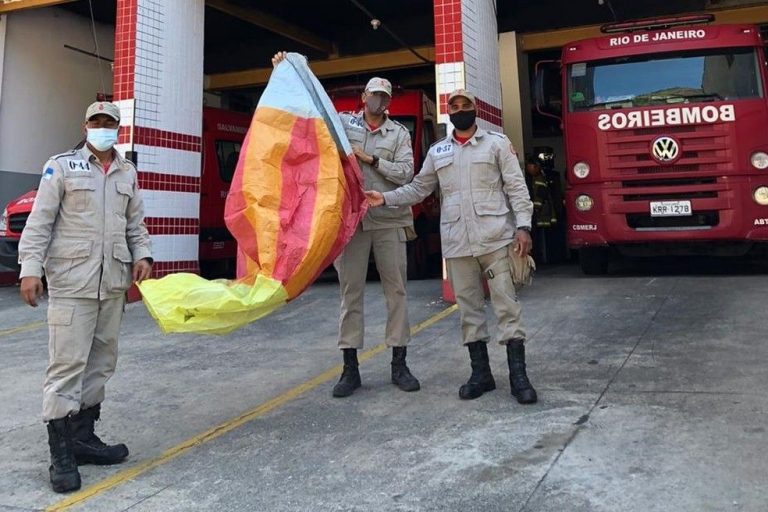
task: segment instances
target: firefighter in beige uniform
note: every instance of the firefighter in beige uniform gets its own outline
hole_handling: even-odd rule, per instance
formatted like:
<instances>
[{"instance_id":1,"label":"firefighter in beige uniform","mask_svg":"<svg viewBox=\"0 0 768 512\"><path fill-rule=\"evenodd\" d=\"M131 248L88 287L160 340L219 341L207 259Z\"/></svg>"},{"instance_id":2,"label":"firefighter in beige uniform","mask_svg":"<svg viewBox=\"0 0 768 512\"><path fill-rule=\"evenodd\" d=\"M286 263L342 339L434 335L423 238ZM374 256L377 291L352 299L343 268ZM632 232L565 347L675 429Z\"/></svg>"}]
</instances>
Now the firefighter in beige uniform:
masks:
<instances>
[{"instance_id":1,"label":"firefighter in beige uniform","mask_svg":"<svg viewBox=\"0 0 768 512\"><path fill-rule=\"evenodd\" d=\"M392 348L391 381L404 391L418 391L421 385L406 365L406 347L411 338L407 313L406 280L406 242L413 230L412 214L409 208L396 207L380 212L368 212L347 246L334 263L339 276L341 299L338 345L343 352L344 365L340 380L333 388L333 397L349 397L361 384L356 350L363 348L364 323L363 318L363 301L369 257L372 250L384 291L387 307L386 344ZM404 126L388 118L386 111L391 101L392 87L388 80L374 76L367 84L361 98L365 109L359 114L341 113L340 117L362 171L366 188L385 191L410 182L413 177L413 157L409 132ZM272 59L273 66L279 65L287 57L284 51L275 54Z\"/></svg>"},{"instance_id":2,"label":"firefighter in beige uniform","mask_svg":"<svg viewBox=\"0 0 768 512\"><path fill-rule=\"evenodd\" d=\"M384 292L387 306L387 318L385 341L393 350L391 369L392 382L405 391L417 391L420 387L419 382L410 372L406 364L406 346L410 340L410 330L407 311L406 282L406 242L413 230L413 218L410 208L397 206L368 211L350 242L334 263L339 275L341 294L340 324L338 346L343 351L344 365L342 376L334 388L333 395L339 397L349 396L361 385L356 351L363 348L364 323L363 318L363 302L370 251L372 251ZM372 78L368 83L362 97L365 106L364 111L357 114L342 113L340 117L363 173L365 188L381 191L392 190L411 181L413 177L413 158L410 134L406 128L388 117L385 112L391 100L392 90L390 82L381 78Z\"/></svg>"},{"instance_id":3,"label":"firefighter in beige uniform","mask_svg":"<svg viewBox=\"0 0 768 512\"><path fill-rule=\"evenodd\" d=\"M143 204L139 191L135 166L115 152L120 114L116 104L98 101L87 108L85 120L86 144L80 149L52 157L45 165L35 202L19 244L21 291L24 301L33 306L42 294L43 271L48 284L49 365L45 376L43 400L43 420L47 422L51 458L50 477L54 491L65 492L80 488L80 479L77 464L113 464L125 459L129 453L125 445L106 445L94 434L94 422L99 419L105 384L114 372L117 358L117 339L125 302L125 293L133 281L140 281L149 276L152 262L149 236L143 220Z\"/></svg>"},{"instance_id":4,"label":"firefighter in beige uniform","mask_svg":"<svg viewBox=\"0 0 768 512\"><path fill-rule=\"evenodd\" d=\"M429 151L422 169L412 183L393 191L381 192L366 191L371 206L415 204L428 196L439 186L441 195L441 241L449 279L455 293L461 316L462 340L469 350L473 374L459 392L461 398L474 399L495 388L495 382L491 373L487 351L489 336L484 309L484 293L481 280L483 273L488 280L491 296L491 303L498 320L499 342L506 346L512 395L521 403L533 403L538 399L526 373L524 345L526 335L521 320L521 309L511 277L508 250L511 243L520 254L527 254L531 245L530 233L532 205L522 172L506 135L479 129L475 123L476 111L474 95L460 89L451 94L448 101L450 118L455 130L451 136L436 143Z\"/></svg>"}]
</instances>

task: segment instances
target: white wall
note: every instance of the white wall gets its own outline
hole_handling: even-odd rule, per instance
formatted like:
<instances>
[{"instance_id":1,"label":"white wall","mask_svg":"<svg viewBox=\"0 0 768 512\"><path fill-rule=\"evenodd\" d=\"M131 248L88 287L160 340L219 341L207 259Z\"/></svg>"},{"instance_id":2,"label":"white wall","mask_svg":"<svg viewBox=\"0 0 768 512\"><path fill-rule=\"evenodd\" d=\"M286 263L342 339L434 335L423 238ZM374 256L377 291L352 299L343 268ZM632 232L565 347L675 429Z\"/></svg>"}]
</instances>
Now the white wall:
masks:
<instances>
[{"instance_id":1,"label":"white wall","mask_svg":"<svg viewBox=\"0 0 768 512\"><path fill-rule=\"evenodd\" d=\"M550 146L555 150L556 167L562 174L566 164L564 148L564 142L562 136L554 137L534 137L532 124L531 77L529 73L529 65L528 54L520 50L516 33L512 32L499 34L499 48L501 72L503 110L505 126L505 132L513 142L521 160L537 146Z\"/></svg>"},{"instance_id":2,"label":"white wall","mask_svg":"<svg viewBox=\"0 0 768 512\"><path fill-rule=\"evenodd\" d=\"M528 91L527 87L523 88L519 71L520 63L520 54L516 32L499 33L499 60L503 111L504 133L508 136L522 161L527 150L525 146L524 127L526 123L530 123L529 109L525 110L524 105L529 107L529 101L525 101L523 97L523 91Z\"/></svg>"},{"instance_id":3,"label":"white wall","mask_svg":"<svg viewBox=\"0 0 768 512\"><path fill-rule=\"evenodd\" d=\"M90 20L57 8L41 8L7 15L4 57L0 61L2 67L0 88L0 207L39 181L38 176L47 157L68 150L81 139L81 126L85 109L102 89L98 59L64 48L65 44L88 51L94 51ZM112 59L114 51L114 26L97 24L97 34L100 52L103 56ZM112 92L112 70L109 62L101 61L101 74L108 94Z\"/></svg>"}]
</instances>

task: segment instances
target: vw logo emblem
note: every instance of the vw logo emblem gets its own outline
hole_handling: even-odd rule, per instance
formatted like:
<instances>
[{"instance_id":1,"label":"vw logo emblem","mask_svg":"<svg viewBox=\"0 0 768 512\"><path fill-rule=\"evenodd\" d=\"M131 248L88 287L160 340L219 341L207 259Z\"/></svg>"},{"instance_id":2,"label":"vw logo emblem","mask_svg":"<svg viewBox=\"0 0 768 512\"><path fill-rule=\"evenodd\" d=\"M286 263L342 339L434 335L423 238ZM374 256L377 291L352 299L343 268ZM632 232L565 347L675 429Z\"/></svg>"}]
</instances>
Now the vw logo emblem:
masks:
<instances>
[{"instance_id":1,"label":"vw logo emblem","mask_svg":"<svg viewBox=\"0 0 768 512\"><path fill-rule=\"evenodd\" d=\"M651 145L651 153L654 159L661 163L669 163L677 159L680 154L680 150L679 143L671 137L667 136L660 136L653 141Z\"/></svg>"}]
</instances>

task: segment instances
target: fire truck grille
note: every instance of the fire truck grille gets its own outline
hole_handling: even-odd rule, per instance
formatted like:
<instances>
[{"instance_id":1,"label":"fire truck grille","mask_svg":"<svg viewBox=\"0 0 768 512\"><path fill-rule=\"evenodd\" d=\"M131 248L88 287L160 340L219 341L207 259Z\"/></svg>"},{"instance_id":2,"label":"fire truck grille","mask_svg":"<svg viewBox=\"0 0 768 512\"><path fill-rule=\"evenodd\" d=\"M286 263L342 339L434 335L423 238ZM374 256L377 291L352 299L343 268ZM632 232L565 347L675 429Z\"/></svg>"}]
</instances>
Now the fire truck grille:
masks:
<instances>
[{"instance_id":1,"label":"fire truck grille","mask_svg":"<svg viewBox=\"0 0 768 512\"><path fill-rule=\"evenodd\" d=\"M701 229L709 229L715 226L719 223L719 213L716 211L698 212L691 216L679 217L652 217L648 214L626 214L627 223L629 227L638 231L667 231Z\"/></svg>"},{"instance_id":2,"label":"fire truck grille","mask_svg":"<svg viewBox=\"0 0 768 512\"><path fill-rule=\"evenodd\" d=\"M622 197L624 201L640 201L647 200L651 201L670 200L687 200L699 198L718 198L718 188L716 178L697 178L681 179L672 179L636 180L621 183L624 193ZM663 192L659 187L664 187Z\"/></svg>"},{"instance_id":3,"label":"fire truck grille","mask_svg":"<svg viewBox=\"0 0 768 512\"><path fill-rule=\"evenodd\" d=\"M644 175L660 176L683 173L708 172L733 172L732 153L728 126L724 124L707 124L709 125L632 129L608 132L606 142L607 171L610 176L626 177ZM672 136L679 144L680 158L669 164L661 164L651 156L651 147L654 140L661 135Z\"/></svg>"},{"instance_id":4,"label":"fire truck grille","mask_svg":"<svg viewBox=\"0 0 768 512\"><path fill-rule=\"evenodd\" d=\"M8 228L10 232L17 234L21 234L26 224L28 219L29 213L18 214L10 215L8 221Z\"/></svg>"}]
</instances>

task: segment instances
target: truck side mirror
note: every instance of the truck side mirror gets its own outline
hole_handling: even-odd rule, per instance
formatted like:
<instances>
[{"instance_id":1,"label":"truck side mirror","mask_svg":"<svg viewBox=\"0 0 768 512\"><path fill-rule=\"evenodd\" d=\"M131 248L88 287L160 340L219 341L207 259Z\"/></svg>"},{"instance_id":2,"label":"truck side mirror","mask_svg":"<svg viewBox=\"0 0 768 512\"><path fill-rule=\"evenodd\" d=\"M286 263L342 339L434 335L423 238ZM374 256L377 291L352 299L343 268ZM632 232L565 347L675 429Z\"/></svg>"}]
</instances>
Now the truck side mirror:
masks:
<instances>
[{"instance_id":1,"label":"truck side mirror","mask_svg":"<svg viewBox=\"0 0 768 512\"><path fill-rule=\"evenodd\" d=\"M536 111L541 115L561 120L562 110L561 71L561 62L557 60L543 60L536 63L535 67L534 90L534 96Z\"/></svg>"}]
</instances>

